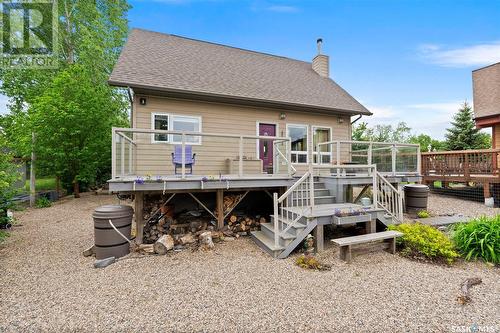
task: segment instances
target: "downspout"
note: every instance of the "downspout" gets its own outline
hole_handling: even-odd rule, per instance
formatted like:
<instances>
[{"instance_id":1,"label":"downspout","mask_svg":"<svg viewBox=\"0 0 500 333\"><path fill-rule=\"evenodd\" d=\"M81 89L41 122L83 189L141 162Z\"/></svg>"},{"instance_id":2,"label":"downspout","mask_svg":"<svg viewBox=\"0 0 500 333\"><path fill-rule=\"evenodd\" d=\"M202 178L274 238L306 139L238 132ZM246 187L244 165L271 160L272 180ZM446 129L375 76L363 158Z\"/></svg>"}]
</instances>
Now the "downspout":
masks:
<instances>
[{"instance_id":1,"label":"downspout","mask_svg":"<svg viewBox=\"0 0 500 333\"><path fill-rule=\"evenodd\" d=\"M134 127L133 120L133 100L132 91L130 87L127 87L127 92L130 104L130 127L132 128Z\"/></svg>"},{"instance_id":2,"label":"downspout","mask_svg":"<svg viewBox=\"0 0 500 333\"><path fill-rule=\"evenodd\" d=\"M362 115L359 115L359 117L352 121L351 124L352 125L362 118Z\"/></svg>"}]
</instances>

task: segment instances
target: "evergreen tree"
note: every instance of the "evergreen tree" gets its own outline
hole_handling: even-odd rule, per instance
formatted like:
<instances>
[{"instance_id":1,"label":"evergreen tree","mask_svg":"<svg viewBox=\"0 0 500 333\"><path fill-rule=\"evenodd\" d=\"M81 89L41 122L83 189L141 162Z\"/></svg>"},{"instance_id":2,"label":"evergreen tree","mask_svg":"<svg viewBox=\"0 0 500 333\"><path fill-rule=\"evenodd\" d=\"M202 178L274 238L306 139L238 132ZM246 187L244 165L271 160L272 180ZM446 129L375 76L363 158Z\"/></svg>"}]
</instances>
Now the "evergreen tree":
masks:
<instances>
[{"instance_id":1,"label":"evergreen tree","mask_svg":"<svg viewBox=\"0 0 500 333\"><path fill-rule=\"evenodd\" d=\"M484 133L480 133L479 130L475 126L471 106L465 101L462 106L454 117L451 123L452 127L447 129L446 140L446 148L449 150L461 150L478 149L489 148L487 145L488 141L484 137Z\"/></svg>"}]
</instances>

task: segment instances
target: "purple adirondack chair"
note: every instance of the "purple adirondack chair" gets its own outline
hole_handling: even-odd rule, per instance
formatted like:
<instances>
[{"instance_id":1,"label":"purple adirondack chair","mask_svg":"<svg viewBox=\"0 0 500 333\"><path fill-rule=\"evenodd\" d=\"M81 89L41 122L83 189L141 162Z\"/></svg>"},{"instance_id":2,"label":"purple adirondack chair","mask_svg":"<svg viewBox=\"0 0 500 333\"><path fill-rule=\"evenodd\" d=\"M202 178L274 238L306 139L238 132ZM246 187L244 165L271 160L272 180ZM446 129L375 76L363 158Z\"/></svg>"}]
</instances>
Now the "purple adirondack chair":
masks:
<instances>
[{"instance_id":1,"label":"purple adirondack chair","mask_svg":"<svg viewBox=\"0 0 500 333\"><path fill-rule=\"evenodd\" d=\"M192 153L192 146L186 144L185 149L185 161L186 173L191 174L193 169L192 168L195 163L195 154ZM182 169L182 146L175 146L174 151L172 154L172 163L174 164L175 174L178 174L178 168Z\"/></svg>"}]
</instances>

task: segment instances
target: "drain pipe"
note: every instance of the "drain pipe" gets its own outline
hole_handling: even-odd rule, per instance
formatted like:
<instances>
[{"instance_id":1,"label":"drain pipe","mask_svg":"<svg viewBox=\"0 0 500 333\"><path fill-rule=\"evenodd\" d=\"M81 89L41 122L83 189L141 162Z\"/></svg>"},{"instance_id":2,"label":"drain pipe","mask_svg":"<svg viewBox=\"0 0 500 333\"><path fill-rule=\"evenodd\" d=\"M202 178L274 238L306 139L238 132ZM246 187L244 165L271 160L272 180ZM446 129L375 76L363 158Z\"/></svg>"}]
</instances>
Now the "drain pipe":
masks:
<instances>
[{"instance_id":1,"label":"drain pipe","mask_svg":"<svg viewBox=\"0 0 500 333\"><path fill-rule=\"evenodd\" d=\"M359 115L359 117L352 121L351 124L352 125L362 118L362 115Z\"/></svg>"}]
</instances>

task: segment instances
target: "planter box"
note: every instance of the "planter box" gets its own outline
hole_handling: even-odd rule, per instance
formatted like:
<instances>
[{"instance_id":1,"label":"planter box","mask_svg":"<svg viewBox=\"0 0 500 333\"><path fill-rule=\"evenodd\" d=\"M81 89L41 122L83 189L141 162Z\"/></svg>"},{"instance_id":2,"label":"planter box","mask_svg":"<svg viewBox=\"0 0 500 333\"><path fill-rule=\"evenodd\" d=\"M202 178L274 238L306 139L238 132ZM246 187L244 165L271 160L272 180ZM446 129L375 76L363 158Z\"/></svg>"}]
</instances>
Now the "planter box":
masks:
<instances>
[{"instance_id":1,"label":"planter box","mask_svg":"<svg viewBox=\"0 0 500 333\"><path fill-rule=\"evenodd\" d=\"M355 215L339 217L337 216L332 216L333 222L333 224L339 225L348 224L352 224L371 221L371 215L369 214L362 214L360 215Z\"/></svg>"}]
</instances>

